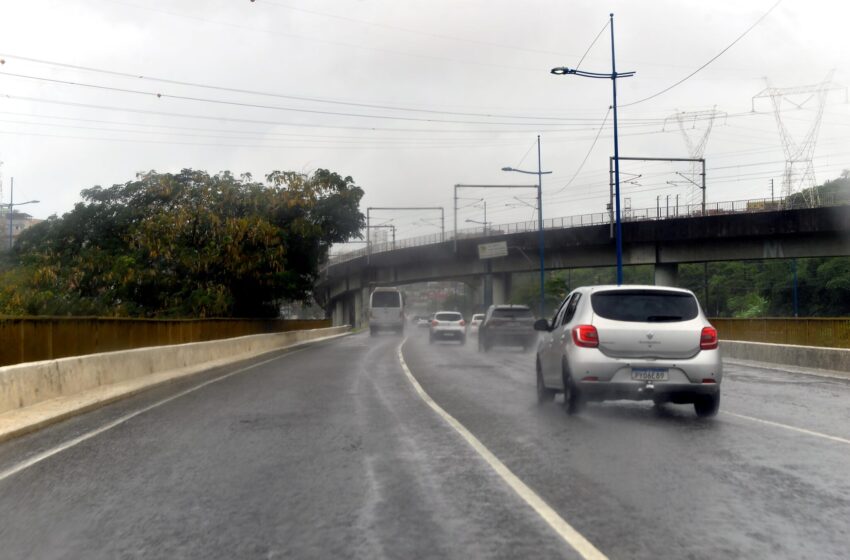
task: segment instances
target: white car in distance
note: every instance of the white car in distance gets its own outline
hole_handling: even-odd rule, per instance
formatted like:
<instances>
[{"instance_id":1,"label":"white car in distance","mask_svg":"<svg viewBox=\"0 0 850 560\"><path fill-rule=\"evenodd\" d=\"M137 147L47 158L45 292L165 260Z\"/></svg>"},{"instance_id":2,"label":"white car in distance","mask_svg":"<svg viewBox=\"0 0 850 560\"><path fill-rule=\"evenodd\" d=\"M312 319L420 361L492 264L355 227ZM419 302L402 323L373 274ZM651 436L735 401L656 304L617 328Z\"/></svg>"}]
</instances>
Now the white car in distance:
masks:
<instances>
[{"instance_id":1,"label":"white car in distance","mask_svg":"<svg viewBox=\"0 0 850 560\"><path fill-rule=\"evenodd\" d=\"M466 341L466 324L461 313L452 311L440 311L435 314L431 322L429 333L429 343L433 344L435 340L458 340L462 346Z\"/></svg>"},{"instance_id":2,"label":"white car in distance","mask_svg":"<svg viewBox=\"0 0 850 560\"><path fill-rule=\"evenodd\" d=\"M473 335L477 335L479 331L480 326L485 318L485 314L474 314L471 318L469 329L469 334Z\"/></svg>"}]
</instances>

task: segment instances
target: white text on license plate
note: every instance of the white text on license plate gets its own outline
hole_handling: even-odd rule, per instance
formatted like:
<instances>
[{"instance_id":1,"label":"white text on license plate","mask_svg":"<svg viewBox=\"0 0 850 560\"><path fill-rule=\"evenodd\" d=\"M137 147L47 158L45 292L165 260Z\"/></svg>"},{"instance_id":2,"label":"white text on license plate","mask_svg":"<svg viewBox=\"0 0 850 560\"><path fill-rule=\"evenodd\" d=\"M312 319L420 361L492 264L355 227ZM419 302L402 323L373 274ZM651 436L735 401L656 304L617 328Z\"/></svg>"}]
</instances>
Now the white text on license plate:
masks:
<instances>
[{"instance_id":1,"label":"white text on license plate","mask_svg":"<svg viewBox=\"0 0 850 560\"><path fill-rule=\"evenodd\" d=\"M668 368L632 368L631 376L633 380L657 381L666 380L668 379Z\"/></svg>"}]
</instances>

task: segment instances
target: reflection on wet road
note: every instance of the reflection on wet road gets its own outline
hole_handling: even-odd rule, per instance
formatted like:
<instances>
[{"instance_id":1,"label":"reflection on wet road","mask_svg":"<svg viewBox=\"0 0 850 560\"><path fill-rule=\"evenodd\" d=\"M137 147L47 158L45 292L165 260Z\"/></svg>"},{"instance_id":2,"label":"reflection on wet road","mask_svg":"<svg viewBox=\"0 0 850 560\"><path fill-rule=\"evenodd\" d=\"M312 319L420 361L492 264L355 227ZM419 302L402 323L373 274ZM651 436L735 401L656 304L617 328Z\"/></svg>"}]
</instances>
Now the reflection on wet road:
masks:
<instances>
[{"instance_id":1,"label":"reflection on wet road","mask_svg":"<svg viewBox=\"0 0 850 560\"><path fill-rule=\"evenodd\" d=\"M850 514L850 444L850 412L850 382L727 363L720 416L710 420L697 419L691 406L666 405L658 408L649 403L617 402L590 405L580 417L566 416L559 402L539 408L534 393L533 355L516 349L496 349L487 354L476 353L474 345L463 347L447 344L432 349L418 336L411 336L404 348L404 357L424 389L445 409L468 428L515 473L549 502L566 520L611 558L846 557L850 538L845 530Z\"/></svg>"},{"instance_id":2,"label":"reflection on wet road","mask_svg":"<svg viewBox=\"0 0 850 560\"><path fill-rule=\"evenodd\" d=\"M566 416L560 403L536 405L532 354L504 348L479 355L475 342L428 344L427 330L410 329L401 353L412 375L439 408L456 419L495 461L490 461L417 394L399 359L400 336L353 335L259 363L253 369L172 399L73 446L62 448L67 442L242 365L217 370L173 386L163 387L0 445L0 472L8 472L40 453L58 452L0 481L0 558L113 558L170 557L219 558L579 558L583 557L493 464L501 465L560 519L609 558L846 558L850 545L850 382L735 364L727 365L720 416L707 420L697 419L692 407L623 402L592 404L579 416Z\"/></svg>"}]
</instances>

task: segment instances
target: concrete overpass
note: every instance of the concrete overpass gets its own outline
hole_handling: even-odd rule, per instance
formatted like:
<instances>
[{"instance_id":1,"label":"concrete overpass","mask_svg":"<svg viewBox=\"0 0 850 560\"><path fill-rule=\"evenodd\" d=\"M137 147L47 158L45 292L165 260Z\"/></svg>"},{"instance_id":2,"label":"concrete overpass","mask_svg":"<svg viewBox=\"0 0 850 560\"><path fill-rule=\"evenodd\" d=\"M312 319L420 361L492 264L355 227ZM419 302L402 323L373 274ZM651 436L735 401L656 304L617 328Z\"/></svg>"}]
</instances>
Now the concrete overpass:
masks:
<instances>
[{"instance_id":1,"label":"concrete overpass","mask_svg":"<svg viewBox=\"0 0 850 560\"><path fill-rule=\"evenodd\" d=\"M623 225L623 265L655 265L655 283L662 285L676 285L678 264L738 260L844 256L850 255L850 204L812 208L772 210L768 207L745 204L742 209L681 217L643 216L626 220ZM492 294L492 302L499 303L510 298L511 274L539 270L535 257L537 249L536 222L530 222L524 225L495 226L488 232L466 233L454 239L439 239L436 235L422 243L376 247L368 254L364 251L332 260L322 271L315 293L332 309L333 324L361 324L370 288L382 285L401 285L426 281L456 280L465 282L481 293ZM609 223L582 224L574 218L547 220L545 234L546 270L615 266L615 251ZM483 242L507 241L509 253L506 257L484 260L478 259L477 246Z\"/></svg>"}]
</instances>

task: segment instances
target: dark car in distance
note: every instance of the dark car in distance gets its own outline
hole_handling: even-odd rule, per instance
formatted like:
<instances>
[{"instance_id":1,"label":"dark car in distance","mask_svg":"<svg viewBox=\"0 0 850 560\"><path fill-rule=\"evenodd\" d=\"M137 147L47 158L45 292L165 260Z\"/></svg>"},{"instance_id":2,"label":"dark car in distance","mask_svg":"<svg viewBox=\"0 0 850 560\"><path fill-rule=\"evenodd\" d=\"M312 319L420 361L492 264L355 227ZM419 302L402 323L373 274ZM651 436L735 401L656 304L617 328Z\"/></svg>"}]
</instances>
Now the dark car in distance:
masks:
<instances>
[{"instance_id":1,"label":"dark car in distance","mask_svg":"<svg viewBox=\"0 0 850 560\"><path fill-rule=\"evenodd\" d=\"M495 346L522 346L525 351L534 346L538 336L534 329L535 318L530 308L524 305L492 305L487 311L486 315L479 329L478 344L479 351L486 352Z\"/></svg>"}]
</instances>

